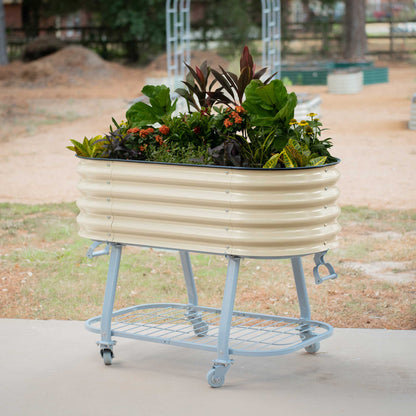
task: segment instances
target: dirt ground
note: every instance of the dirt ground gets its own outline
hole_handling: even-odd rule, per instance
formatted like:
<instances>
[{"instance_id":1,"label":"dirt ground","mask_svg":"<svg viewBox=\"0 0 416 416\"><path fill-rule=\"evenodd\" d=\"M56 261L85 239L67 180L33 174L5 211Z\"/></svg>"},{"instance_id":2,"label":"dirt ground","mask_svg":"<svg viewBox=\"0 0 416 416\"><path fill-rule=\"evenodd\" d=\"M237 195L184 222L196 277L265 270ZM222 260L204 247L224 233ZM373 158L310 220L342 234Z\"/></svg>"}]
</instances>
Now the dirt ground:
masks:
<instances>
[{"instance_id":1,"label":"dirt ground","mask_svg":"<svg viewBox=\"0 0 416 416\"><path fill-rule=\"evenodd\" d=\"M107 132L113 116L120 121L133 100L138 97L146 79L166 76L163 56L146 68L129 68L113 63L105 62L92 52L80 47L71 47L29 64L13 63L0 69L0 202L38 203L72 201L77 198L76 157L66 148L71 138L80 140L85 136L93 136ZM416 187L414 183L416 160L416 132L408 129L412 96L416 91L416 69L408 64L389 63L389 83L366 85L358 95L330 95L326 86L293 86L288 88L298 93L319 94L322 100L321 115L327 135L333 138L333 154L341 159L340 204L383 208L416 209ZM214 66L227 63L213 53L198 53L191 63L196 64L207 58Z\"/></svg>"}]
</instances>

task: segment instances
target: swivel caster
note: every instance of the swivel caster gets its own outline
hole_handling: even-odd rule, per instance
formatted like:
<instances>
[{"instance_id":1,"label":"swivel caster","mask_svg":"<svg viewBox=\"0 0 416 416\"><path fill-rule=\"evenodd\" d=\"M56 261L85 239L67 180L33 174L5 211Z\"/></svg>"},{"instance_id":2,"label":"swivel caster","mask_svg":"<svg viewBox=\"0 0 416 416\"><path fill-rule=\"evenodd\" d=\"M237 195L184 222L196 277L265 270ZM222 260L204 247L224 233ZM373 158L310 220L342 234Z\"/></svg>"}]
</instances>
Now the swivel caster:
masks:
<instances>
[{"instance_id":1,"label":"swivel caster","mask_svg":"<svg viewBox=\"0 0 416 416\"><path fill-rule=\"evenodd\" d=\"M310 354L313 354L319 351L320 347L320 343L318 342L313 344L312 344L306 347L305 346L305 351Z\"/></svg>"},{"instance_id":2,"label":"swivel caster","mask_svg":"<svg viewBox=\"0 0 416 416\"><path fill-rule=\"evenodd\" d=\"M193 327L194 332L196 336L202 337L206 335L208 331L209 327L207 323L206 322L202 320L202 314L199 312L192 310L190 310L185 313L185 317L189 320Z\"/></svg>"},{"instance_id":3,"label":"swivel caster","mask_svg":"<svg viewBox=\"0 0 416 416\"><path fill-rule=\"evenodd\" d=\"M208 383L211 387L216 388L220 387L224 384L225 380L225 376L224 375L220 375L216 372L215 368L212 368L207 374L207 379Z\"/></svg>"},{"instance_id":4,"label":"swivel caster","mask_svg":"<svg viewBox=\"0 0 416 416\"><path fill-rule=\"evenodd\" d=\"M193 327L195 334L199 337L204 337L208 332L209 327L207 323L206 322L201 320L201 321L196 324L193 325Z\"/></svg>"},{"instance_id":5,"label":"swivel caster","mask_svg":"<svg viewBox=\"0 0 416 416\"><path fill-rule=\"evenodd\" d=\"M111 365L112 363L112 359L114 356L113 351L109 349L102 349L100 352L103 359L105 365Z\"/></svg>"}]
</instances>

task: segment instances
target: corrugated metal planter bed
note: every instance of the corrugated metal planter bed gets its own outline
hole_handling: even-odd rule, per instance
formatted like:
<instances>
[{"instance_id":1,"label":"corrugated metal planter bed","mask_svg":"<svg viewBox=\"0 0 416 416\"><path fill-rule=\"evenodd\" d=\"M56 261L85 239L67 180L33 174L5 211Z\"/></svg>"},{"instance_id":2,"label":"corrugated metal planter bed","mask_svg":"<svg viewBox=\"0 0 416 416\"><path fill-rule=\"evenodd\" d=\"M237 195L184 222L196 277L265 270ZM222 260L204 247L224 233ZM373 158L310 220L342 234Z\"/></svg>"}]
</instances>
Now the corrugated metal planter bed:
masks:
<instances>
[{"instance_id":1,"label":"corrugated metal planter bed","mask_svg":"<svg viewBox=\"0 0 416 416\"><path fill-rule=\"evenodd\" d=\"M218 352L207 378L212 388L221 386L231 363L230 355L280 355L304 348L309 354L319 350L319 341L331 335L331 325L311 320L301 257L313 254L315 261L314 276L317 284L337 276L332 266L323 259L328 249L336 247L339 209L336 203L339 192L336 185L339 175L335 163L316 167L285 169L263 169L165 164L161 163L80 158L78 170L81 178L79 186L82 195L78 202L80 235L95 241L88 254L89 258L111 252L102 316L89 319L86 324L88 329L101 334L100 350L106 364L111 364L113 356L113 336L124 337L208 350ZM114 300L123 245L138 245L179 250L189 299L187 304L157 304L137 305L113 312ZM247 257L277 259L287 258L291 260L301 313L299 319L234 311L234 301L237 284L240 260ZM189 252L201 252L227 256L229 261L222 308L216 309L199 306ZM104 250L96 249L100 243L107 243ZM326 276L321 276L322 269L326 270Z\"/></svg>"},{"instance_id":2,"label":"corrugated metal planter bed","mask_svg":"<svg viewBox=\"0 0 416 416\"><path fill-rule=\"evenodd\" d=\"M79 186L82 196L77 202L81 212L78 218L81 236L95 240L215 253L257 257L303 255L333 248L339 227L336 221L339 211L336 202L339 192L335 185L339 176L335 164L311 168L281 169L261 169L165 164L159 163L88 159L81 158L78 169L81 179Z\"/></svg>"}]
</instances>

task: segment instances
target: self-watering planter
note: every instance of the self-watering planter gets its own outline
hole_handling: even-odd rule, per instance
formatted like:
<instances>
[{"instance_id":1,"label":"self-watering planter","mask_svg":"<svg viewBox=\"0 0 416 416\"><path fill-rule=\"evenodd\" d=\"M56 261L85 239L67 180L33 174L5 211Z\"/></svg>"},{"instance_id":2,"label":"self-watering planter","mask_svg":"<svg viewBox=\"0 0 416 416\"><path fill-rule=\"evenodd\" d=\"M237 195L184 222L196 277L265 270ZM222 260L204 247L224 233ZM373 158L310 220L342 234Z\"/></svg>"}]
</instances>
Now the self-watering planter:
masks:
<instances>
[{"instance_id":1,"label":"self-watering planter","mask_svg":"<svg viewBox=\"0 0 416 416\"><path fill-rule=\"evenodd\" d=\"M213 387L221 386L232 361L230 355L264 356L286 354L303 348L310 353L318 352L320 340L331 336L332 326L311 319L302 263L302 256L314 255L316 265L313 272L316 283L337 277L333 267L323 259L327 250L336 246L339 209L336 204L339 192L336 185L339 175L335 163L321 166L289 169L264 169L182 165L142 162L80 158L78 171L81 177L79 188L82 195L78 202L80 235L95 241L88 253L90 257L111 253L102 315L88 320L86 324L88 329L101 335L99 346L105 364L112 364L114 337L124 337L217 352L217 357L208 373L208 383ZM188 295L188 304L174 304L170 303L137 305L113 312L114 300L123 245L136 245L178 250L182 264ZM300 318L293 318L234 311L234 301L240 262L243 258L291 259L300 308ZM200 252L226 256L229 262L221 310L199 306L189 252ZM102 243L106 244L104 249L96 248ZM320 274L325 269L325 277Z\"/></svg>"}]
</instances>

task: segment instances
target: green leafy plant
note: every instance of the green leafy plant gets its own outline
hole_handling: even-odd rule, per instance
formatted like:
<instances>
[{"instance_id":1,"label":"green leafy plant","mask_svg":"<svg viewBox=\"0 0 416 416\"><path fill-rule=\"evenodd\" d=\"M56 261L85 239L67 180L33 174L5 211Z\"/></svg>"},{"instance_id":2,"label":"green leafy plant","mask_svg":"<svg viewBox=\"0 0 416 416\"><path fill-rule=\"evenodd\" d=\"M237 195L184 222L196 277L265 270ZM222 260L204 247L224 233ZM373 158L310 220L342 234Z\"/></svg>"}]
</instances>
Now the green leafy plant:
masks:
<instances>
[{"instance_id":1,"label":"green leafy plant","mask_svg":"<svg viewBox=\"0 0 416 416\"><path fill-rule=\"evenodd\" d=\"M230 107L241 106L244 99L244 95L246 88L254 78L258 80L266 73L267 67L256 72L254 62L247 45L243 50L240 62L240 71L239 75L226 71L221 65L219 71L207 66L206 60L200 67L196 66L195 69L188 65L186 65L189 70L185 81L183 82L186 87L177 89L176 92L186 100L188 104L188 109L191 105L198 111L211 109L214 105L223 104ZM272 75L262 83L267 84L273 77ZM210 81L210 74L213 74L214 80ZM220 86L214 89L215 84Z\"/></svg>"},{"instance_id":2,"label":"green leafy plant","mask_svg":"<svg viewBox=\"0 0 416 416\"><path fill-rule=\"evenodd\" d=\"M171 163L191 163L260 168L290 168L320 165L338 161L328 153L332 143L330 138L322 139L322 124L315 114L310 114L308 120L297 121L293 117L298 98L294 92L289 93L281 80L268 78L262 81L267 69L255 70L255 65L249 50L245 46L240 61L240 71L238 75L228 71L221 67L217 70L209 67L206 62L193 68L187 65L189 72L183 82L184 87L175 91L187 102L188 112L176 113L177 100L172 98L168 86L146 86L141 90L148 103L140 101L133 104L126 113L126 122L118 123L113 119L113 126L105 137L85 138L82 144L73 140L70 149L75 151L78 156L151 161Z\"/></svg>"},{"instance_id":3,"label":"green leafy plant","mask_svg":"<svg viewBox=\"0 0 416 416\"><path fill-rule=\"evenodd\" d=\"M298 121L294 119L290 120L290 128L294 138L300 142L306 144L313 153L316 153L321 156L327 156L329 162L333 162L337 159L331 156L328 149L332 147L332 138L321 139L322 131L322 124L318 118L316 118L317 114L313 113L309 113L308 116L310 119L305 121L305 120Z\"/></svg>"},{"instance_id":4,"label":"green leafy plant","mask_svg":"<svg viewBox=\"0 0 416 416\"><path fill-rule=\"evenodd\" d=\"M204 61L200 67L196 66L194 70L189 64L185 64L189 71L184 82L185 88L179 88L175 91L185 99L188 105L188 109L189 111L191 106L198 111L204 110L206 111L210 109L215 101L214 96L222 95L220 88L213 92L212 89L216 81L209 81L211 69L207 64L207 61Z\"/></svg>"},{"instance_id":5,"label":"green leafy plant","mask_svg":"<svg viewBox=\"0 0 416 416\"><path fill-rule=\"evenodd\" d=\"M281 153L273 155L266 163L264 166L266 168L274 168L280 162L287 168L301 167L312 166L316 166L325 164L327 157L325 156L319 156L315 154L311 153L311 151L305 143L300 144L297 140L290 138L287 144L284 148Z\"/></svg>"},{"instance_id":6,"label":"green leafy plant","mask_svg":"<svg viewBox=\"0 0 416 416\"><path fill-rule=\"evenodd\" d=\"M307 115L311 119L307 121L303 120L299 122L295 119L291 119L289 123L290 127L289 132L292 136L281 152L275 153L264 165L265 168L283 167L289 168L298 167L315 166L322 165L329 162L335 162L337 159L331 156L328 150L332 145L331 139L320 140L322 123L316 117L316 113L311 113Z\"/></svg>"},{"instance_id":7,"label":"green leafy plant","mask_svg":"<svg viewBox=\"0 0 416 416\"><path fill-rule=\"evenodd\" d=\"M225 91L226 91L227 95L223 94L216 97L218 102L228 105L241 106L244 100L244 95L247 87L251 82L253 80L259 80L266 72L268 68L263 68L256 72L254 62L247 45L243 50L240 60L240 72L239 76L226 70L220 66L221 72L212 69L212 72L216 79ZM275 74L274 74L264 81L263 84L268 84Z\"/></svg>"},{"instance_id":8,"label":"green leafy plant","mask_svg":"<svg viewBox=\"0 0 416 416\"><path fill-rule=\"evenodd\" d=\"M74 151L78 156L96 158L102 155L104 149L102 141L102 136L96 136L90 139L85 136L83 142L80 142L73 139L69 140L74 144L71 146L67 146L68 149Z\"/></svg>"},{"instance_id":9,"label":"green leafy plant","mask_svg":"<svg viewBox=\"0 0 416 416\"><path fill-rule=\"evenodd\" d=\"M138 127L138 128L156 123L163 123L170 118L176 108L176 100L172 102L169 88L164 85L157 86L147 85L142 89L142 93L149 98L150 105L141 101L137 102L130 107L126 114L127 119L131 127Z\"/></svg>"}]
</instances>

